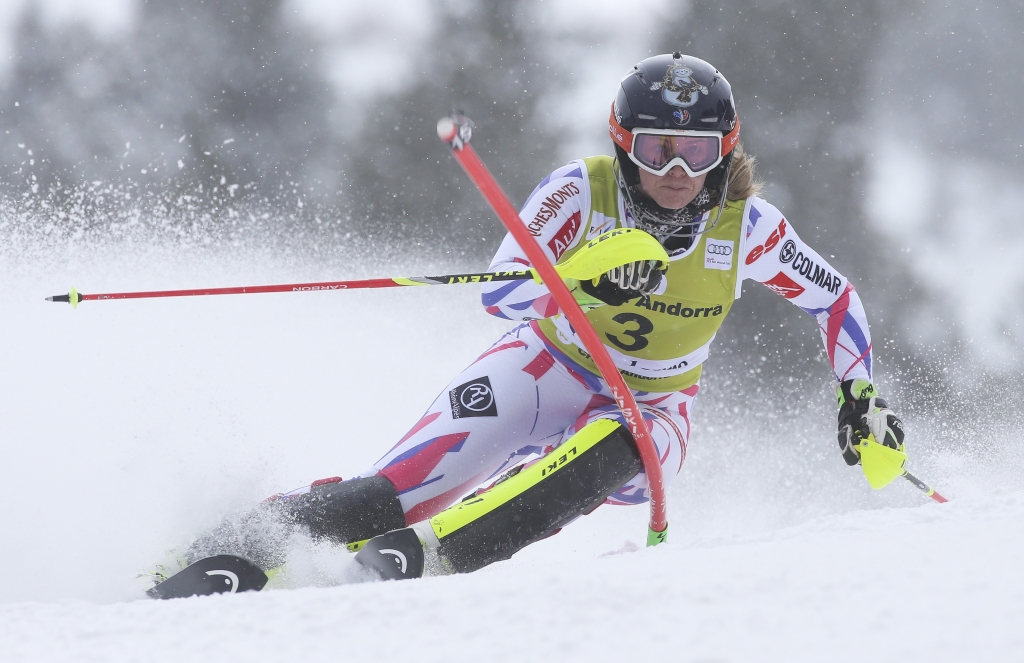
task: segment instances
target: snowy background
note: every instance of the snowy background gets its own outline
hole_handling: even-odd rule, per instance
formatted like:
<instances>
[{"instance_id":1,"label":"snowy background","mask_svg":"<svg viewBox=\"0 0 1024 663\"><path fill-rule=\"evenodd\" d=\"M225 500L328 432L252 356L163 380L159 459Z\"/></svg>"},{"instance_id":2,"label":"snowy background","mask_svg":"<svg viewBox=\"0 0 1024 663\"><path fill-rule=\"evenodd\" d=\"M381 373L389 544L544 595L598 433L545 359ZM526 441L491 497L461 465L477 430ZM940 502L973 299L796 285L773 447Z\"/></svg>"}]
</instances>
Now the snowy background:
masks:
<instances>
[{"instance_id":1,"label":"snowy background","mask_svg":"<svg viewBox=\"0 0 1024 663\"><path fill-rule=\"evenodd\" d=\"M0 659L5 661L268 660L306 656L415 656L427 660L596 660L663 654L682 661L819 660L1016 660L1023 655L1024 580L1019 533L1024 522L1024 450L1020 447L1022 254L1021 8L934 3L789 5L727 1L705 6L663 2L464 2L184 1L178 3L26 1L0 3L0 481L5 506L0 509ZM636 60L675 47L710 59L733 81L747 148L759 156L771 201L858 286L870 313L882 385L907 423L912 468L954 501L940 507L903 484L874 493L838 457L830 379L811 320L763 289L747 288L709 364L686 467L670 491L671 544L644 550L646 509L600 509L560 534L478 574L402 584L364 584L345 552L297 550L298 590L160 603L143 600L133 576L232 510L323 476L354 476L391 445L443 385L506 327L479 310L476 291L456 287L82 304L77 310L42 301L74 285L85 293L438 273L484 267L502 232L433 134L433 123L454 104L468 110L480 127L474 142L516 202L550 169L575 156L609 151L603 122L618 79Z\"/></svg>"}]
</instances>

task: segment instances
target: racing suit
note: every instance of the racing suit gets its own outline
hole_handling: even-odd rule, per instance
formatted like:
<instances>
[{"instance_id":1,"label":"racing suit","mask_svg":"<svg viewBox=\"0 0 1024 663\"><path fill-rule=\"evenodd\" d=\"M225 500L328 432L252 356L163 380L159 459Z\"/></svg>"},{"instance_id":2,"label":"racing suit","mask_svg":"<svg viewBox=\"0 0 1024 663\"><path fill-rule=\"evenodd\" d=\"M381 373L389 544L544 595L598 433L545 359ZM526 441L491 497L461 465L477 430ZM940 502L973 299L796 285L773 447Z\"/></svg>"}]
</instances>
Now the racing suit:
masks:
<instances>
[{"instance_id":1,"label":"racing suit","mask_svg":"<svg viewBox=\"0 0 1024 663\"><path fill-rule=\"evenodd\" d=\"M688 247L670 253L670 266L656 293L615 306L605 305L586 314L633 392L649 427L668 483L679 471L685 458L702 367L718 330L748 278L761 283L815 317L836 379L871 378L871 341L863 306L851 283L802 241L780 211L759 197L729 202L719 218L717 208L705 214L705 221L717 221ZM607 387L586 350L544 285L525 280L483 284L482 301L487 313L521 323L496 342L447 386L408 433L362 476L384 475L394 484L409 524L430 518L476 487L529 458L549 453L587 423L601 417L622 420ZM551 261L564 261L589 240L611 229L634 226L617 185L613 158L601 156L577 160L552 172L540 182L521 210L521 218ZM507 235L490 266L491 271L524 270L531 265L512 236ZM637 504L648 500L647 479L642 471L606 501L618 504Z\"/></svg>"}]
</instances>

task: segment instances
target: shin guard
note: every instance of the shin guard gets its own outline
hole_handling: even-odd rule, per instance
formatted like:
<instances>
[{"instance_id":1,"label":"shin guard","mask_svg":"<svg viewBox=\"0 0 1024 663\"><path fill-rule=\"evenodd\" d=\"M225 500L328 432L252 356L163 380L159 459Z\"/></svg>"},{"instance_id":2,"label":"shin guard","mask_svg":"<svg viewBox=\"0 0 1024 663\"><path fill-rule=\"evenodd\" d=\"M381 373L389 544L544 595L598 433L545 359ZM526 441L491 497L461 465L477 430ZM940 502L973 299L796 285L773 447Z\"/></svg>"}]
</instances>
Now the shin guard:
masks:
<instances>
[{"instance_id":1,"label":"shin guard","mask_svg":"<svg viewBox=\"0 0 1024 663\"><path fill-rule=\"evenodd\" d=\"M470 497L440 513L428 521L400 531L418 535L420 541L436 551L445 570L460 573L471 572L496 561L507 559L531 543L547 537L579 516L591 511L644 468L631 434L620 423L607 419L600 419L586 426L540 461L484 492ZM356 559L385 578L415 577L404 570L415 565L407 562L413 552L405 538L398 541L398 531L371 540Z\"/></svg>"},{"instance_id":2,"label":"shin guard","mask_svg":"<svg viewBox=\"0 0 1024 663\"><path fill-rule=\"evenodd\" d=\"M468 572L509 557L528 545L548 536L577 517L594 509L644 467L631 434L619 423L609 419L599 419L585 427L543 459L486 492L459 503L431 519L430 524L439 541L438 555L456 572Z\"/></svg>"}]
</instances>

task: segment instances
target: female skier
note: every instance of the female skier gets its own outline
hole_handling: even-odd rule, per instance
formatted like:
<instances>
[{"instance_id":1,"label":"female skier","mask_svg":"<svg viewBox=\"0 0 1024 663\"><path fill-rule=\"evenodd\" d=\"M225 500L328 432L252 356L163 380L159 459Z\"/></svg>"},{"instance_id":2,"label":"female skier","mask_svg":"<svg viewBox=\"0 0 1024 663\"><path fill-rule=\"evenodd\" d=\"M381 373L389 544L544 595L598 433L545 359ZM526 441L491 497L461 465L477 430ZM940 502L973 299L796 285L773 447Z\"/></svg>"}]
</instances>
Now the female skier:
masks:
<instances>
[{"instance_id":1,"label":"female skier","mask_svg":"<svg viewBox=\"0 0 1024 663\"><path fill-rule=\"evenodd\" d=\"M709 63L677 52L644 59L623 78L612 107L608 126L616 156L578 159L544 177L519 214L552 263L563 264L609 230L645 231L663 247L668 261L626 261L597 280L568 283L634 394L653 436L667 481L681 471L702 369L716 334L747 278L761 283L809 313L816 321L838 384L840 450L848 465L859 464L858 444L870 435L881 444L903 452L903 427L872 385L871 339L860 298L849 281L803 241L780 211L760 197L753 161L739 145L740 125L729 81ZM266 569L281 564L284 538L295 529L360 550L356 559L386 578L417 577L424 571L424 549L437 558L440 569L465 573L506 557L602 504L633 505L648 501L648 486L634 442L590 356L542 283L527 280L484 284L481 298L488 314L520 322L450 383L408 433L359 478L324 480L273 501L238 521L228 522L192 546L187 561L230 551ZM522 250L509 234L489 267L493 271L517 271L531 267ZM490 481L490 487L466 497L469 491Z\"/></svg>"}]
</instances>

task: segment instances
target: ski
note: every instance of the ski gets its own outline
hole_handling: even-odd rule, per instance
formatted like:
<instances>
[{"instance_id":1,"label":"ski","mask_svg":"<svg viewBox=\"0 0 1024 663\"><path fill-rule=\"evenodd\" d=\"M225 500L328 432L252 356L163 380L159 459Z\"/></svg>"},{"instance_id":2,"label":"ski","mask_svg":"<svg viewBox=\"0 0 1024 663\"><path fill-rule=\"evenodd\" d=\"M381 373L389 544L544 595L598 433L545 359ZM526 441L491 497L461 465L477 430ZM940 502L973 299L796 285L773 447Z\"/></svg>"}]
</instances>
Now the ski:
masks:
<instances>
[{"instance_id":1,"label":"ski","mask_svg":"<svg viewBox=\"0 0 1024 663\"><path fill-rule=\"evenodd\" d=\"M148 590L146 595L156 599L166 599L260 590L268 583L268 577L265 572L248 560L232 555L217 555L199 560Z\"/></svg>"}]
</instances>

